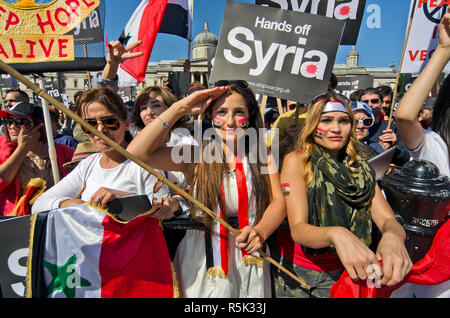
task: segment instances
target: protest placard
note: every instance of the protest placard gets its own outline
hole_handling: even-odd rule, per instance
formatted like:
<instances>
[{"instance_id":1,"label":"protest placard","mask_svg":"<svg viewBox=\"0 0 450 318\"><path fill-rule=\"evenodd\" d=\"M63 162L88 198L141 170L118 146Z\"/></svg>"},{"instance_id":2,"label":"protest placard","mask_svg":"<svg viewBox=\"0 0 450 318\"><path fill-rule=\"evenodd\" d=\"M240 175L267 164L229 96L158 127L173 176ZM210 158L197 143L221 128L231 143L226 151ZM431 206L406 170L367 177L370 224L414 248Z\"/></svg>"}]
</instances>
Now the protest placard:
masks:
<instances>
[{"instance_id":1,"label":"protest placard","mask_svg":"<svg viewBox=\"0 0 450 318\"><path fill-rule=\"evenodd\" d=\"M326 91L331 74L345 22L321 16L236 2L227 2L217 50L211 76L210 84L220 80L231 80L235 79L246 80L255 93L274 97L308 103L313 96Z\"/></svg>"},{"instance_id":2,"label":"protest placard","mask_svg":"<svg viewBox=\"0 0 450 318\"><path fill-rule=\"evenodd\" d=\"M100 70L105 66L102 18L104 18L104 4L99 0L0 0L0 59L9 64L21 73L31 73L54 72L86 70ZM83 46L84 50L77 49L77 45Z\"/></svg>"},{"instance_id":3,"label":"protest placard","mask_svg":"<svg viewBox=\"0 0 450 318\"><path fill-rule=\"evenodd\" d=\"M20 217L4 217L0 218L0 287L4 298L15 298L24 297L25 291L25 281L27 272L26 263L27 265L30 225L30 215Z\"/></svg>"},{"instance_id":4,"label":"protest placard","mask_svg":"<svg viewBox=\"0 0 450 318\"><path fill-rule=\"evenodd\" d=\"M426 0L411 0L410 17L414 9L410 24L410 30L401 67L401 73L420 73L430 59L436 48L439 42L438 26L443 15L447 10L449 1L441 0L434 0L430 1ZM450 65L447 65L443 72L450 73Z\"/></svg>"},{"instance_id":5,"label":"protest placard","mask_svg":"<svg viewBox=\"0 0 450 318\"><path fill-rule=\"evenodd\" d=\"M255 0L255 4L260 5L313 14L325 16L339 20L343 20L346 22L343 35L341 41L341 45L355 45L357 42L359 32L365 8L366 0L342 0L338 1L334 0Z\"/></svg>"},{"instance_id":6,"label":"protest placard","mask_svg":"<svg viewBox=\"0 0 450 318\"><path fill-rule=\"evenodd\" d=\"M353 76L338 76L338 83L335 91L349 98L351 94L355 91L362 89L368 88L373 86L373 76L369 75L357 75Z\"/></svg>"}]
</instances>

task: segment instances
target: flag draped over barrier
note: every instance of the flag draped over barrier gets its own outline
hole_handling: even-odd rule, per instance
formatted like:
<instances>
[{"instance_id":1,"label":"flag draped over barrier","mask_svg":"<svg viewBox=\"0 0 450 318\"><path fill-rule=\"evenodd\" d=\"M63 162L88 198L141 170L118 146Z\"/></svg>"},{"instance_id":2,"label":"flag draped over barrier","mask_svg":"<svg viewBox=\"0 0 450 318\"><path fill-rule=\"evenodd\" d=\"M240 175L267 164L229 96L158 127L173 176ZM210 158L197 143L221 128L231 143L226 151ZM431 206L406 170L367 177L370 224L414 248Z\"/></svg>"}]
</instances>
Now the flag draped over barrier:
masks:
<instances>
[{"instance_id":1,"label":"flag draped over barrier","mask_svg":"<svg viewBox=\"0 0 450 318\"><path fill-rule=\"evenodd\" d=\"M345 270L340 279L334 284L330 290L331 297L336 298L385 298L389 297L398 298L433 298L437 297L446 298L450 298L450 223L448 220L439 230L434 238L432 246L423 259L413 265L412 270L404 280L395 286L391 287L383 286L377 286L376 282L371 281L368 286L366 281L353 282Z\"/></svg>"},{"instance_id":2,"label":"flag draped over barrier","mask_svg":"<svg viewBox=\"0 0 450 318\"><path fill-rule=\"evenodd\" d=\"M33 215L30 236L30 253L28 257L26 297L81 298L140 297L169 298L174 296L174 277L168 251L159 220L148 216L149 212L143 214L128 222L120 222L105 212L86 204L59 209Z\"/></svg>"}]
</instances>

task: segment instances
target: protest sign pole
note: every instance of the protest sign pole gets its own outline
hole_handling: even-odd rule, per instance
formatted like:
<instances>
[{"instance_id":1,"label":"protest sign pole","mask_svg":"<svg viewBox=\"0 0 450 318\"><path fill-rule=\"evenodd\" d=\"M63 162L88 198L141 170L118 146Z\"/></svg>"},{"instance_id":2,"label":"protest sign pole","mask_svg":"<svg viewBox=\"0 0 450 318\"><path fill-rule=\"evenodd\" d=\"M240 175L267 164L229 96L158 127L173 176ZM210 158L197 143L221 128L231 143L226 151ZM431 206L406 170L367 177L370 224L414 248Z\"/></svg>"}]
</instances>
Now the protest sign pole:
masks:
<instances>
[{"instance_id":1,"label":"protest sign pole","mask_svg":"<svg viewBox=\"0 0 450 318\"><path fill-rule=\"evenodd\" d=\"M260 111L262 119L263 119L263 123L264 123L264 119L265 109L267 102L268 96L266 95L262 95L262 99L260 107Z\"/></svg>"},{"instance_id":2,"label":"protest sign pole","mask_svg":"<svg viewBox=\"0 0 450 318\"><path fill-rule=\"evenodd\" d=\"M277 104L279 113L281 115L283 112L282 103L280 98L275 99L277 100Z\"/></svg>"},{"instance_id":3,"label":"protest sign pole","mask_svg":"<svg viewBox=\"0 0 450 318\"><path fill-rule=\"evenodd\" d=\"M410 17L409 18L408 26L407 30L403 49L400 62L397 73L396 82L391 103L389 119L387 129L390 129L391 123L392 122L394 106L396 102L398 86L399 84L399 80L406 50L411 29L412 25L412 22L414 15L416 3L416 0L413 0L413 4Z\"/></svg>"},{"instance_id":4,"label":"protest sign pole","mask_svg":"<svg viewBox=\"0 0 450 318\"><path fill-rule=\"evenodd\" d=\"M85 128L92 134L103 140L107 144L123 156L137 164L152 174L159 180L166 184L177 193L196 206L222 225L234 236L238 236L240 232L232 227L208 208L189 194L166 178L166 177L157 172L145 163L127 151L108 137L87 123L79 116L66 107L57 100L49 95L42 89L35 85L19 72L4 62L0 58L0 68L13 76L20 81L39 96L44 99ZM299 283L305 289L310 290L311 288L308 284L293 274L272 258L262 251L257 251L261 256L272 264L277 267Z\"/></svg>"},{"instance_id":5,"label":"protest sign pole","mask_svg":"<svg viewBox=\"0 0 450 318\"><path fill-rule=\"evenodd\" d=\"M54 184L58 183L60 180L59 169L58 169L56 153L55 146L53 138L52 125L49 111L48 106L49 104L47 100L41 97L42 105L42 109L44 117L45 129L47 140L49 157L51 165ZM42 87L42 90L45 90L45 77L40 76L40 83Z\"/></svg>"},{"instance_id":6,"label":"protest sign pole","mask_svg":"<svg viewBox=\"0 0 450 318\"><path fill-rule=\"evenodd\" d=\"M88 82L89 88L90 90L92 87L91 82L91 78L90 73L91 72L87 71ZM84 51L85 57L88 57L87 48L87 44L83 44L84 48Z\"/></svg>"},{"instance_id":7,"label":"protest sign pole","mask_svg":"<svg viewBox=\"0 0 450 318\"><path fill-rule=\"evenodd\" d=\"M3 94L2 87L0 87L0 98L1 108L4 109L5 109L4 104Z\"/></svg>"}]
</instances>

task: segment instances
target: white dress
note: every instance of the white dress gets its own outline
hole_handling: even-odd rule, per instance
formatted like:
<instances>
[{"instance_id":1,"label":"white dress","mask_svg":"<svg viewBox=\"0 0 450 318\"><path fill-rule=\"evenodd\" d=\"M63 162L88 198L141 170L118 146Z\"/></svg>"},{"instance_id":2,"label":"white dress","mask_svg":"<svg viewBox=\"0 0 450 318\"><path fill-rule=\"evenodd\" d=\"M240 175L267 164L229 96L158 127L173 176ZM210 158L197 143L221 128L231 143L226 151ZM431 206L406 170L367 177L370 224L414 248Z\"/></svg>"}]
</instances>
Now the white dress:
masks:
<instances>
[{"instance_id":1,"label":"white dress","mask_svg":"<svg viewBox=\"0 0 450 318\"><path fill-rule=\"evenodd\" d=\"M250 262L246 265L242 256L241 251L232 234L228 234L228 273L225 279L219 275L208 275L207 260L205 248L205 231L197 230L188 230L185 236L179 245L177 251L174 261L174 265L179 285L180 297L193 298L271 298L270 264L259 257L252 259L260 261L256 262ZM226 206L225 208L227 217L237 216L238 207L237 188L233 171L224 177L224 189ZM255 198L250 195L249 206L256 203ZM211 233L212 241L217 233Z\"/></svg>"}]
</instances>

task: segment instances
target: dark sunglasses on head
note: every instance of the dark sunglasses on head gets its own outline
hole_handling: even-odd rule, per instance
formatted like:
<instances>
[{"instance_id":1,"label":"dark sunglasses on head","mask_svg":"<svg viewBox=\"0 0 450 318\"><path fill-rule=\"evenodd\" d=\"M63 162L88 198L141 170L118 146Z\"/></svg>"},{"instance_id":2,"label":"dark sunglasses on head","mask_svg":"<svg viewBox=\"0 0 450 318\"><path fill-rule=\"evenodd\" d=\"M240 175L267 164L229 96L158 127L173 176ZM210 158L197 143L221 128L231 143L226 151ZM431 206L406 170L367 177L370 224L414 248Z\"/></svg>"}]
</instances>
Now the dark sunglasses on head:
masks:
<instances>
[{"instance_id":1,"label":"dark sunglasses on head","mask_svg":"<svg viewBox=\"0 0 450 318\"><path fill-rule=\"evenodd\" d=\"M28 129L32 126L33 122L29 119L23 118L4 118L3 121L5 123L9 126L11 126L14 122L16 126L20 128L22 126L23 126Z\"/></svg>"},{"instance_id":2,"label":"dark sunglasses on head","mask_svg":"<svg viewBox=\"0 0 450 318\"><path fill-rule=\"evenodd\" d=\"M364 102L368 104L369 104L369 102L373 104L377 104L380 103L380 99L378 98L374 99L366 100L362 100L362 102Z\"/></svg>"},{"instance_id":3,"label":"dark sunglasses on head","mask_svg":"<svg viewBox=\"0 0 450 318\"><path fill-rule=\"evenodd\" d=\"M371 127L374 123L374 120L372 118L368 117L361 119L355 118L355 126L358 126L360 122L363 126L363 127L367 128Z\"/></svg>"},{"instance_id":4,"label":"dark sunglasses on head","mask_svg":"<svg viewBox=\"0 0 450 318\"><path fill-rule=\"evenodd\" d=\"M244 89L248 88L248 84L246 81L238 80L220 80L216 82L215 81L214 87L217 87L230 85L234 85L242 89Z\"/></svg>"},{"instance_id":5,"label":"dark sunglasses on head","mask_svg":"<svg viewBox=\"0 0 450 318\"><path fill-rule=\"evenodd\" d=\"M95 119L85 119L86 123L87 123L92 126L96 129L98 129L98 125L101 123L102 124L104 128L111 130L117 130L120 126L120 122L118 118L110 116L111 117L104 117L100 119L100 123ZM86 128L82 126L83 131L87 134L92 134Z\"/></svg>"}]
</instances>

